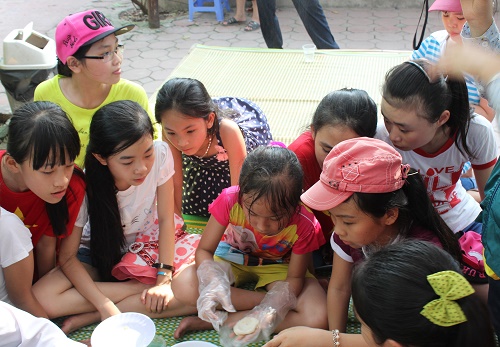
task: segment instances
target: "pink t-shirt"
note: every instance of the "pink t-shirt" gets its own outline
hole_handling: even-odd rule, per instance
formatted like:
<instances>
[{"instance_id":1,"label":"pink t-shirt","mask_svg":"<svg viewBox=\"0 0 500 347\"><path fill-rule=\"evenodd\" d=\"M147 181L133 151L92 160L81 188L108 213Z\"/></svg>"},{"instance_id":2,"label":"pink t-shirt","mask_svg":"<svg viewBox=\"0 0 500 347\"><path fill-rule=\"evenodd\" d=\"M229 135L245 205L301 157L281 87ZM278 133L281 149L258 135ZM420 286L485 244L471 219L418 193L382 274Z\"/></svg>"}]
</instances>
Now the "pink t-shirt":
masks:
<instances>
[{"instance_id":1,"label":"pink t-shirt","mask_svg":"<svg viewBox=\"0 0 500 347\"><path fill-rule=\"evenodd\" d=\"M292 218L288 225L283 228L278 234L270 236L263 235L253 229L246 219L243 208L238 202L239 186L233 186L223 190L216 200L209 207L209 211L214 218L222 225L227 225L226 229L221 241L227 244L238 251L242 254L247 254L262 259L267 259L276 262L281 262L285 263L289 261L291 253L300 254L304 254L315 250L325 243L319 224L311 210L301 204L299 210Z\"/></svg>"}]
</instances>

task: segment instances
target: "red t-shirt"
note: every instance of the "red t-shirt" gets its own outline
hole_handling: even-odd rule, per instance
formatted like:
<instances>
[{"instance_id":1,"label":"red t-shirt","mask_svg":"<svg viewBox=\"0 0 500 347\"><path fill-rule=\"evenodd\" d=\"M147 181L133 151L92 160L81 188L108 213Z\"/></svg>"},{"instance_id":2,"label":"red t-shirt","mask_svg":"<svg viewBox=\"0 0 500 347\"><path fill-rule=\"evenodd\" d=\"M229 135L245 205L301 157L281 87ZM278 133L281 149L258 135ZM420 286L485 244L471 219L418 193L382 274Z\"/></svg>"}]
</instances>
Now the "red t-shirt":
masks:
<instances>
[{"instance_id":1,"label":"red t-shirt","mask_svg":"<svg viewBox=\"0 0 500 347\"><path fill-rule=\"evenodd\" d=\"M322 169L318 163L315 154L314 140L310 131L306 131L300 135L297 139L287 147L296 154L304 172L303 185L304 192L317 182L319 181ZM325 239L329 240L333 227L333 223L330 217L322 211L313 210L314 214L319 222L321 226Z\"/></svg>"},{"instance_id":2,"label":"red t-shirt","mask_svg":"<svg viewBox=\"0 0 500 347\"><path fill-rule=\"evenodd\" d=\"M45 208L45 201L41 199L31 191L21 192L13 192L5 185L1 169L0 172L0 205L9 212L16 214L30 231L32 235L32 243L35 248L42 235L55 236ZM59 238L64 238L71 234L73 228L85 195L85 183L83 178L78 175L73 174L66 193L66 197L69 215L69 219L66 225L67 229L67 234ZM0 153L0 162L6 151L2 150Z\"/></svg>"}]
</instances>

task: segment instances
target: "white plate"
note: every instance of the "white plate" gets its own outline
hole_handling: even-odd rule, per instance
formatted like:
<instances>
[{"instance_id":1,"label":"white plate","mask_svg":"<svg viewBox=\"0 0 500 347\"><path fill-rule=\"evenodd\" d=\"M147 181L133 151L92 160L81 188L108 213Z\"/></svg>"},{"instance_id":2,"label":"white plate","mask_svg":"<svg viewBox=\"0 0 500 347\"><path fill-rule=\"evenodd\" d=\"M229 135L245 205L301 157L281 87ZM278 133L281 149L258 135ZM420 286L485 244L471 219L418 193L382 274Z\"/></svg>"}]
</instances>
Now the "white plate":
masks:
<instances>
[{"instance_id":1,"label":"white plate","mask_svg":"<svg viewBox=\"0 0 500 347\"><path fill-rule=\"evenodd\" d=\"M172 347L216 347L218 346L211 343L203 341L184 341L186 342L181 342L171 346Z\"/></svg>"},{"instance_id":2,"label":"white plate","mask_svg":"<svg viewBox=\"0 0 500 347\"><path fill-rule=\"evenodd\" d=\"M111 346L130 347L146 347L153 339L155 335L155 326L153 321L145 315L133 312L128 312L112 316L101 322L95 329L91 336L91 343L93 347L107 347Z\"/></svg>"}]
</instances>

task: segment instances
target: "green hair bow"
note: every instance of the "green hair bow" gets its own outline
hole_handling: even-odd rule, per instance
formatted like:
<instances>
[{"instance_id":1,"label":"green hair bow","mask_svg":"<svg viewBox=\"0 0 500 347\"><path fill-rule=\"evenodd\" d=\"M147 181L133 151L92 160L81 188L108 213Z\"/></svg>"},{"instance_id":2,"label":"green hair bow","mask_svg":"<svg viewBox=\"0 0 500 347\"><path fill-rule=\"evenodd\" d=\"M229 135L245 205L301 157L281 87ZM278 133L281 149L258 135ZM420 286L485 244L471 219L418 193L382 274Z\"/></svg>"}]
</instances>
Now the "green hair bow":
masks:
<instances>
[{"instance_id":1,"label":"green hair bow","mask_svg":"<svg viewBox=\"0 0 500 347\"><path fill-rule=\"evenodd\" d=\"M440 298L433 300L425 305L423 309L420 313L434 324L444 327L448 327L465 322L467 318L460 306L455 300L461 299L474 293L474 290L467 280L460 274L454 271L443 271L427 276L427 279L434 291Z\"/></svg>"}]
</instances>

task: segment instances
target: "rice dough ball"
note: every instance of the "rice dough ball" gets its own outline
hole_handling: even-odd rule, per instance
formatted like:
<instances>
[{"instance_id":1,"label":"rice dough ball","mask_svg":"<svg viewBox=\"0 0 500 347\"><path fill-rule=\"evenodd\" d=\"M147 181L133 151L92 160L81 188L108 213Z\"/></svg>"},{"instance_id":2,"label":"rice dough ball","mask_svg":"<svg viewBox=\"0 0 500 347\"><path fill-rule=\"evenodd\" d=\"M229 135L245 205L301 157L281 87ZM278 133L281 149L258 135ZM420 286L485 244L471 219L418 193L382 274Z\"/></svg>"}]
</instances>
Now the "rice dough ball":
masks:
<instances>
[{"instance_id":1,"label":"rice dough ball","mask_svg":"<svg viewBox=\"0 0 500 347\"><path fill-rule=\"evenodd\" d=\"M234 325L233 330L236 335L240 336L244 335L248 335L256 331L258 326L259 326L259 322L256 318L252 317L244 317L244 318L240 320Z\"/></svg>"}]
</instances>

